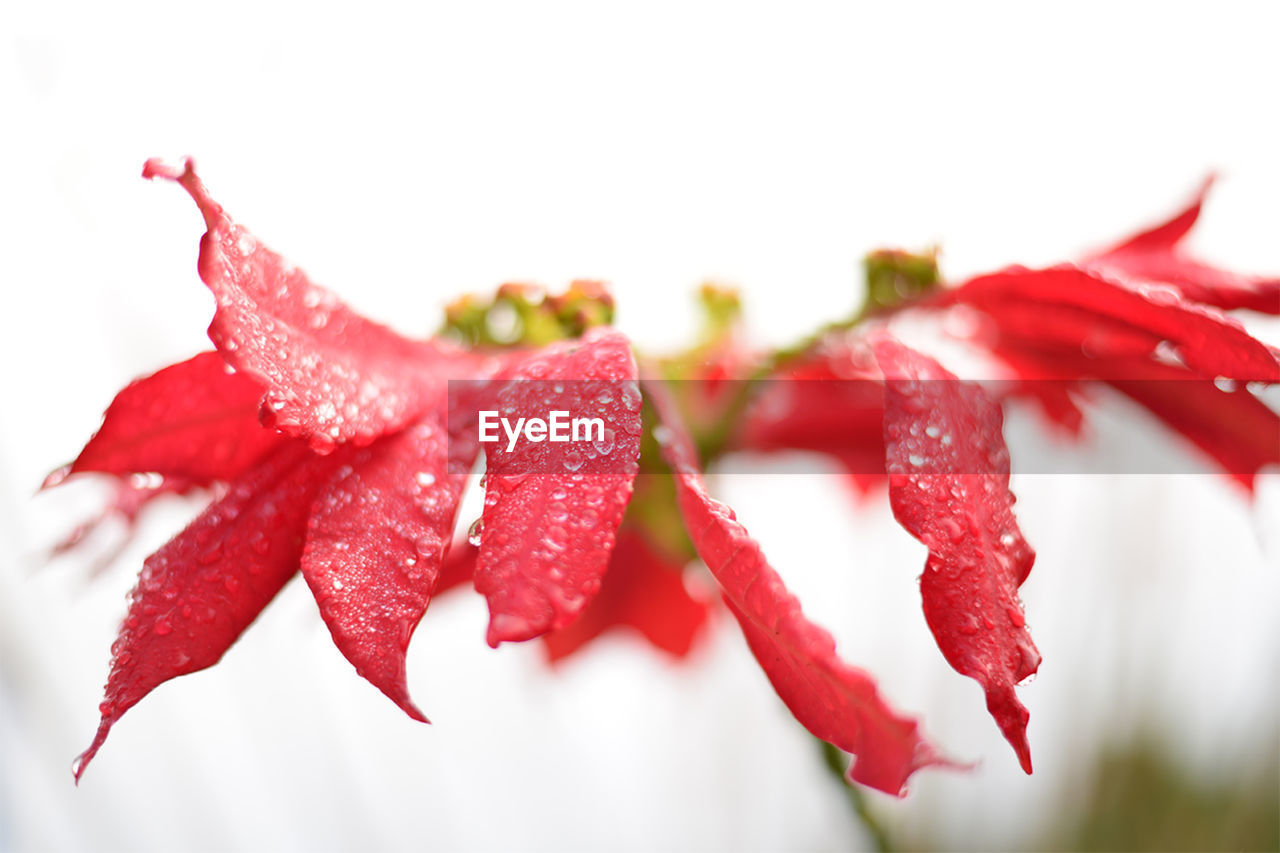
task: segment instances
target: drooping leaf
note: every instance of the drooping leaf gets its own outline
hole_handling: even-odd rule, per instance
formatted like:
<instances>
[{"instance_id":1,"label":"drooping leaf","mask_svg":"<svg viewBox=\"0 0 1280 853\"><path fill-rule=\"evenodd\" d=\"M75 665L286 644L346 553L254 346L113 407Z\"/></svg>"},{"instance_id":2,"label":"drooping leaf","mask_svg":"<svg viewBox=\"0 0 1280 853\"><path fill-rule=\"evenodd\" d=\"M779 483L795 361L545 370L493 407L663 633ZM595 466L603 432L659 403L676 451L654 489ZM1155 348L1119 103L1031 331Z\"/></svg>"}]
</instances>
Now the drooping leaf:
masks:
<instances>
[{"instance_id":1,"label":"drooping leaf","mask_svg":"<svg viewBox=\"0 0 1280 853\"><path fill-rule=\"evenodd\" d=\"M1043 342L1107 357L1157 356L1162 349L1205 377L1225 376L1243 381L1280 382L1280 365L1268 347L1252 337L1238 323L1207 307L1186 301L1173 290L1150 286L1139 290L1068 264L1040 270L1013 267L991 275L979 276L948 292L942 301L971 305L991 317L997 327L1011 334L1034 336Z\"/></svg>"},{"instance_id":2,"label":"drooping leaf","mask_svg":"<svg viewBox=\"0 0 1280 853\"><path fill-rule=\"evenodd\" d=\"M175 677L214 665L298 569L308 511L316 492L330 478L336 458L320 459L299 442L286 442L231 484L227 494L204 511L193 523L145 561L137 586L131 591L129 610L112 649L113 657L97 732L91 746L76 760L75 775L78 780L120 717L154 688Z\"/></svg>"},{"instance_id":3,"label":"drooping leaf","mask_svg":"<svg viewBox=\"0 0 1280 853\"><path fill-rule=\"evenodd\" d=\"M675 657L686 656L708 623L710 609L707 601L692 596L684 583L682 561L669 559L646 541L642 535L624 525L620 531L600 590L577 619L561 629L544 635L543 640L548 659L554 663L574 654L601 635L622 628L634 629L655 647Z\"/></svg>"},{"instance_id":4,"label":"drooping leaf","mask_svg":"<svg viewBox=\"0 0 1280 853\"><path fill-rule=\"evenodd\" d=\"M118 475L154 473L198 486L235 478L281 439L276 432L261 427L256 417L263 387L247 376L229 371L219 353L205 352L130 383L118 393L104 415L103 423L73 463L50 476L45 487L55 485L70 474L90 471Z\"/></svg>"},{"instance_id":5,"label":"drooping leaf","mask_svg":"<svg viewBox=\"0 0 1280 853\"><path fill-rule=\"evenodd\" d=\"M498 442L486 444L486 492L475 586L487 598L491 616L487 637L489 644L526 640L571 623L599 590L618 527L631 494L639 450L641 421L635 362L627 339L615 330L594 328L579 340L554 343L530 355L509 371L494 392L493 410L516 424L519 418L547 418L556 410L568 412L571 418L601 418L604 428L597 441L534 442L521 438L511 448L505 434Z\"/></svg>"},{"instance_id":6,"label":"drooping leaf","mask_svg":"<svg viewBox=\"0 0 1280 853\"><path fill-rule=\"evenodd\" d=\"M1151 412L1170 428L1184 436L1218 464L1222 471L1250 490L1258 473L1267 466L1280 464L1280 415L1250 391L1246 383L1207 379L1181 367L1144 359L1120 358L1090 358L1077 351L1044 345L1044 340L1005 336L989 342L993 352L1016 369L1026 385L1048 395L1093 380L1109 385Z\"/></svg>"},{"instance_id":7,"label":"drooping leaf","mask_svg":"<svg viewBox=\"0 0 1280 853\"><path fill-rule=\"evenodd\" d=\"M675 476L678 502L694 547L720 585L725 602L738 621L752 651L785 705L812 734L855 756L848 778L894 795L901 795L909 775L925 766L950 764L922 736L915 721L894 711L882 700L870 675L845 663L837 654L832 635L806 618L797 599L788 591L780 576L770 567L761 550L729 508L710 496L701 477L692 440L679 420L676 410L661 386L649 384L645 392L660 413L663 453Z\"/></svg>"},{"instance_id":8,"label":"drooping leaf","mask_svg":"<svg viewBox=\"0 0 1280 853\"><path fill-rule=\"evenodd\" d=\"M409 697L404 663L411 636L427 608L452 538L459 498L467 476L449 472L448 441L439 413L432 413L405 430L352 453L317 500L309 522L306 547L302 557L302 572L339 649L364 677L415 719L427 721Z\"/></svg>"},{"instance_id":9,"label":"drooping leaf","mask_svg":"<svg viewBox=\"0 0 1280 853\"><path fill-rule=\"evenodd\" d=\"M1201 212L1203 203L1213 182L1207 179L1189 205L1169 219L1085 260L1082 265L1110 276L1141 282L1156 282L1171 286L1187 299L1227 309L1248 309L1269 314L1280 314L1280 277L1266 277L1238 274L1198 261L1185 252L1180 244L1195 224Z\"/></svg>"},{"instance_id":10,"label":"drooping leaf","mask_svg":"<svg viewBox=\"0 0 1280 853\"><path fill-rule=\"evenodd\" d=\"M1027 773L1033 769L1025 729L1029 715L1015 695L1014 685L1036 672L1041 658L1030 637L1018 591L1033 566L1034 553L1023 538L1012 511L1015 499L1009 488L1009 455L1002 436L1002 412L978 385L961 382L933 360L883 335L872 344L885 378L885 441L890 500L895 517L909 532L930 548L921 582L924 613L941 651L955 670L978 681L986 693L987 706Z\"/></svg>"},{"instance_id":11,"label":"drooping leaf","mask_svg":"<svg viewBox=\"0 0 1280 853\"><path fill-rule=\"evenodd\" d=\"M208 333L227 363L261 381L267 388L261 411L262 422L289 435L306 437L315 451L325 453L341 442L368 443L415 420L439 396L449 370L467 357L443 341L414 341L362 317L235 223L208 194L189 159L181 172L153 160L147 162L143 176L165 178L179 183L197 203L208 229L201 242L199 274L216 298L217 309Z\"/></svg>"}]
</instances>

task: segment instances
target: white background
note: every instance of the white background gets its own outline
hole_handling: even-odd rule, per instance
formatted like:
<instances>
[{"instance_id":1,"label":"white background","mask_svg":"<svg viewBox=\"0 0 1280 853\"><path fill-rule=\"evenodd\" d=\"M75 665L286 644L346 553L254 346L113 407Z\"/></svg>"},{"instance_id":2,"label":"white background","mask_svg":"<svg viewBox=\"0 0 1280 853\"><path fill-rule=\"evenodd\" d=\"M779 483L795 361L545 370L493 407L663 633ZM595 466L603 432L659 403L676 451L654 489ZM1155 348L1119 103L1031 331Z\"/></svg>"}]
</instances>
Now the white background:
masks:
<instances>
[{"instance_id":1,"label":"white background","mask_svg":"<svg viewBox=\"0 0 1280 853\"><path fill-rule=\"evenodd\" d=\"M293 584L216 668L162 687L122 720L77 791L68 766L93 733L109 649L136 566L195 510L179 501L157 509L120 562L95 582L75 559L44 566L42 551L98 497L92 486L31 498L44 473L74 455L124 382L202 349L213 302L194 274L200 217L177 189L138 178L145 157L195 155L210 188L236 218L363 311L413 334L431 331L449 297L516 279L559 286L575 276L612 281L624 330L650 351L680 345L696 327L691 290L707 278L742 287L755 339L781 344L858 304L857 261L871 247L941 245L951 275L1066 258L1170 212L1211 168L1223 175L1194 244L1203 255L1239 268L1280 272L1280 135L1276 6L896 4L882 9L660 5L619 12L596 5L272 10L225 3L144 10L64 2L0 14L0 581L0 850L835 849L866 843L807 737L775 698L732 625L722 619L709 645L678 669L623 636L549 673L535 648L486 648L483 601L466 593L432 607L409 656L411 688L435 725L415 725L356 675L332 646L304 586ZM1275 480L1255 507L1222 478L1019 478L1020 518L1041 559L1023 592L1045 665L1025 696L1037 773L1025 778L984 710L979 688L946 667L921 619L915 583L924 549L894 525L882 500L857 509L831 477L722 481L721 486L813 615L954 756L983 761L972 774L920 773L904 802L873 795L872 805L899 833L924 825L950 846L1018 846L1070 807L1092 755L1145 717L1205 779L1249 755L1276 756L1279 644ZM1128 441L1160 441L1143 422Z\"/></svg>"}]
</instances>

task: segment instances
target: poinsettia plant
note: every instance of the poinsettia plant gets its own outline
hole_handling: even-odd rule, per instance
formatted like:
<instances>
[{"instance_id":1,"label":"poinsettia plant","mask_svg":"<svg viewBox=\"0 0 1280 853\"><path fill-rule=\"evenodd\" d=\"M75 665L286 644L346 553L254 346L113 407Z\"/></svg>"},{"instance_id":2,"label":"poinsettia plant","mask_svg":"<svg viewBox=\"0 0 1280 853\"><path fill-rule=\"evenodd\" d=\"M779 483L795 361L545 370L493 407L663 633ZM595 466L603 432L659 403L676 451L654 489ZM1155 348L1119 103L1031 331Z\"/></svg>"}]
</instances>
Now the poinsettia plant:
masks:
<instances>
[{"instance_id":1,"label":"poinsettia plant","mask_svg":"<svg viewBox=\"0 0 1280 853\"><path fill-rule=\"evenodd\" d=\"M868 298L862 310L783 350L755 349L742 339L735 293L705 287L706 333L684 353L646 359L612 326L613 300L598 282L575 282L561 295L513 284L450 304L440 333L418 340L362 317L239 226L207 192L189 160L181 170L149 160L143 175L175 181L192 196L205 220L197 271L216 299L210 350L133 382L115 397L100 428L73 462L50 475L47 487L79 475L108 475L117 483L112 510L132 521L151 499L174 492L210 494L210 504L191 524L145 561L116 640L97 734L74 768L77 781L124 713L164 681L214 665L292 577L301 573L339 650L364 677L414 719L427 720L410 698L404 665L411 637L433 598L470 583L489 603L488 643L541 641L551 661L576 653L602 633L626 626L677 658L693 648L716 604L685 585L685 570L701 561L781 700L812 734L851 756L848 779L896 795L921 767L958 766L882 696L871 675L844 661L827 631L812 622L733 511L710 494L702 472L740 452L811 451L834 458L862 491L886 488L894 517L930 551L919 583L926 621L948 663L983 687L988 709L1027 773L1032 770L1026 711L1015 690L1041 663L1018 592L1035 559L1015 519L1002 414L1010 400L1032 399L1052 421L1079 435L1094 384L1108 385L1147 409L1248 490L1260 469L1280 462L1280 419L1259 394L1280 378L1277 351L1254 338L1228 309L1280 314L1280 279L1231 274L1190 257L1180 243L1196 221L1207 186L1175 218L1078 262L1039 269L1013 267L957 283L943 281L934 255L879 251L866 259ZM1003 364L1008 383L965 381L894 336L890 321L905 312L932 319L964 315L965 324L938 324ZM456 532L463 487L483 457L484 512L463 535Z\"/></svg>"}]
</instances>

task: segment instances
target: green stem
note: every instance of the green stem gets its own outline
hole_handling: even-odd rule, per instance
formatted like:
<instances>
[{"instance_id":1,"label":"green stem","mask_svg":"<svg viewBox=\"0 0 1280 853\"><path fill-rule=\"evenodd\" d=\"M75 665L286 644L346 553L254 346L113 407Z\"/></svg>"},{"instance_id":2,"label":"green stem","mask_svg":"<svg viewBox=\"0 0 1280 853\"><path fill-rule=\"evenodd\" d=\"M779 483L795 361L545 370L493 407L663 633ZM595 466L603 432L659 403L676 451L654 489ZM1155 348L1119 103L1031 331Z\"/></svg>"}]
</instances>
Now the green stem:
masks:
<instances>
[{"instance_id":1,"label":"green stem","mask_svg":"<svg viewBox=\"0 0 1280 853\"><path fill-rule=\"evenodd\" d=\"M847 794L851 807L874 844L876 850L882 853L892 853L894 846L886 828L871 811L865 796L859 787L845 780L845 771L848 760L844 753L836 747L824 741L819 741L824 759L824 764Z\"/></svg>"}]
</instances>

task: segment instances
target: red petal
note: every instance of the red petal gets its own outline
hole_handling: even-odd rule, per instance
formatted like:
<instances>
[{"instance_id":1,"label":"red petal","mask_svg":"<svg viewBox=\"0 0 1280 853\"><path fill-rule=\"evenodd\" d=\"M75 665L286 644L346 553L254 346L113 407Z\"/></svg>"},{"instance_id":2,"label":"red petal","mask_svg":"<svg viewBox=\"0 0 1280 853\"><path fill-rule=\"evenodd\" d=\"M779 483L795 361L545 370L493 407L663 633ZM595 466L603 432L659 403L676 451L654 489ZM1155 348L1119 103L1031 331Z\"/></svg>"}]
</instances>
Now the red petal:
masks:
<instances>
[{"instance_id":1,"label":"red petal","mask_svg":"<svg viewBox=\"0 0 1280 853\"><path fill-rule=\"evenodd\" d=\"M1205 182L1190 204L1168 221L1140 233L1084 261L1085 266L1111 275L1142 281L1159 282L1174 286L1185 298L1228 309L1244 308L1270 314L1280 314L1280 279L1245 275L1219 269L1195 260L1179 250L1179 243L1191 229L1199 217L1204 199L1212 184L1212 179Z\"/></svg>"},{"instance_id":2,"label":"red petal","mask_svg":"<svg viewBox=\"0 0 1280 853\"><path fill-rule=\"evenodd\" d=\"M101 427L70 466L50 476L45 486L55 485L68 474L91 471L119 475L151 472L201 485L238 476L281 439L276 432L261 428L256 417L262 387L242 374L230 373L220 355L209 351L134 381L118 393L107 410Z\"/></svg>"},{"instance_id":3,"label":"red petal","mask_svg":"<svg viewBox=\"0 0 1280 853\"><path fill-rule=\"evenodd\" d=\"M1121 251L1137 251L1150 252L1171 250L1187 235L1194 226L1201 212L1203 203L1216 178L1212 175L1205 179L1187 207L1177 213L1168 220L1127 238L1103 254Z\"/></svg>"},{"instance_id":4,"label":"red petal","mask_svg":"<svg viewBox=\"0 0 1280 853\"><path fill-rule=\"evenodd\" d=\"M1123 354L1135 355L1133 343L1145 336L1153 343L1148 354L1154 354L1156 344L1166 340L1189 367L1210 378L1220 376L1249 381L1280 382L1280 366L1268 348L1250 336L1240 325L1208 308L1184 301L1173 291L1147 288L1143 293L1070 265L1038 270L1014 268L974 279L947 294L946 300L970 304L992 317L1001 329L1008 320L1011 331L1043 335L1057 343L1094 352L1100 347L1110 356L1118 341L1125 341ZM1019 327L1020 318L1039 318Z\"/></svg>"},{"instance_id":5,"label":"red petal","mask_svg":"<svg viewBox=\"0 0 1280 853\"><path fill-rule=\"evenodd\" d=\"M896 519L930 549L921 584L925 617L944 656L957 671L978 681L986 692L987 706L1028 774L1032 769L1025 729L1029 714L1015 696L1014 685L1036 672L1041 658L1030 637L1017 591L1033 566L1034 553L1022 537L1012 511L1015 499L1008 487L1009 455L1002 437L1002 410L976 385L961 382L931 359L883 336L874 342L874 350L885 376L885 439L891 503Z\"/></svg>"},{"instance_id":6,"label":"red petal","mask_svg":"<svg viewBox=\"0 0 1280 853\"><path fill-rule=\"evenodd\" d=\"M361 674L415 719L427 721L409 698L404 662L411 637L426 610L452 537L459 497L467 476L448 472L448 437L435 414L400 432L354 453L319 498L309 523L306 548L302 560L302 573L316 598L336 645Z\"/></svg>"},{"instance_id":7,"label":"red petal","mask_svg":"<svg viewBox=\"0 0 1280 853\"><path fill-rule=\"evenodd\" d=\"M619 524L631 495L639 451L641 420L635 361L626 338L610 329L597 329L578 340L552 344L521 362L496 391L494 408L507 417L548 417L550 409L568 410L571 417L600 417L612 433L611 440L595 449L578 442L559 443L520 441L509 453L505 440L486 446L486 494L475 586L488 600L491 617L487 638L490 645L529 639L571 623L599 590Z\"/></svg>"},{"instance_id":8,"label":"red petal","mask_svg":"<svg viewBox=\"0 0 1280 853\"><path fill-rule=\"evenodd\" d=\"M130 608L112 649L113 661L101 709L102 719L92 744L76 761L77 781L101 746L113 724L132 706L164 681L214 665L297 570L307 514L317 489L332 475L332 461L320 461L302 445L290 441L230 485L230 491L145 562L138 583L130 595Z\"/></svg>"},{"instance_id":9,"label":"red petal","mask_svg":"<svg viewBox=\"0 0 1280 853\"><path fill-rule=\"evenodd\" d=\"M884 473L883 431L883 397L878 380L865 353L859 353L845 337L828 339L799 363L768 379L745 413L735 439L734 448L758 451L805 450L826 454L839 461L854 478L859 489L875 483Z\"/></svg>"},{"instance_id":10,"label":"red petal","mask_svg":"<svg viewBox=\"0 0 1280 853\"><path fill-rule=\"evenodd\" d=\"M365 319L254 238L210 198L188 159L182 173L154 161L147 162L143 176L168 178L181 184L198 204L208 229L201 242L199 274L215 295L218 307L208 333L228 363L260 379L267 388L262 407L263 422L288 434L307 437L316 451L329 452L338 441L366 444L415 420L442 391L441 369L464 357L439 341L413 341L380 324Z\"/></svg>"},{"instance_id":11,"label":"red petal","mask_svg":"<svg viewBox=\"0 0 1280 853\"><path fill-rule=\"evenodd\" d=\"M664 457L674 472L679 506L697 552L720 584L726 603L739 621L750 648L784 703L813 735L857 756L848 773L852 780L901 796L908 776L924 766L950 764L920 735L916 721L897 714L883 702L870 675L845 663L836 653L834 639L823 629L806 619L799 604L729 508L710 497L701 478L691 438L678 419L675 408L661 386L649 386L646 394L656 407L665 430L660 436Z\"/></svg>"},{"instance_id":12,"label":"red petal","mask_svg":"<svg viewBox=\"0 0 1280 853\"><path fill-rule=\"evenodd\" d=\"M624 527L619 533L600 592L587 606L578 619L562 629L543 635L544 646L550 661L558 661L576 652L603 633L621 627L634 628L657 648L679 658L688 654L707 623L710 612L709 603L690 595L683 581L683 564L679 561L671 561L648 544L640 533Z\"/></svg>"},{"instance_id":13,"label":"red petal","mask_svg":"<svg viewBox=\"0 0 1280 853\"><path fill-rule=\"evenodd\" d=\"M1027 380L1025 384L1049 392L1066 387L1061 377L1076 379L1096 378L1110 385L1160 418L1172 429L1182 434L1218 463L1224 472L1251 490L1256 473L1268 465L1280 465L1280 416L1243 386L1231 390L1176 366L1138 359L1091 359L1071 350L1042 349L1042 341L1007 337L998 340L992 349L1002 359L1014 366Z\"/></svg>"}]
</instances>

